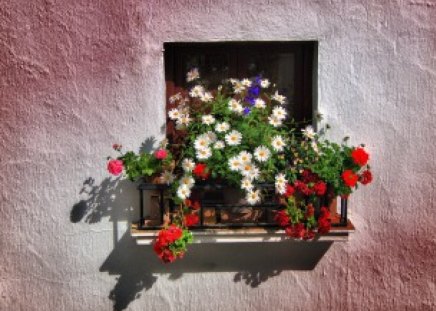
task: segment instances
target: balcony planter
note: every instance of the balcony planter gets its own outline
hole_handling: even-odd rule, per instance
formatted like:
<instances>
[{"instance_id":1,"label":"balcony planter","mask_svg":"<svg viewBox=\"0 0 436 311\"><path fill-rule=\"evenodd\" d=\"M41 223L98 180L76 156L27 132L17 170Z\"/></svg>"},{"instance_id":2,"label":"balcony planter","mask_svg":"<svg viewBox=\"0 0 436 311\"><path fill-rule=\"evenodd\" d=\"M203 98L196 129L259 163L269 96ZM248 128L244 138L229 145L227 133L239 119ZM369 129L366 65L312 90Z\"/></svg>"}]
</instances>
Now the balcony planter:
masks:
<instances>
[{"instance_id":1,"label":"balcony planter","mask_svg":"<svg viewBox=\"0 0 436 311\"><path fill-rule=\"evenodd\" d=\"M231 79L219 89L209 92L198 82L198 72L191 72L188 76L193 85L188 92L176 94L170 98L169 119L175 132L169 135L174 141L163 141L153 154L122 153L120 147L115 148L121 155L109 161L108 168L114 176L124 171L132 181L144 175L154 177L139 185L140 195L140 220L137 228L151 230L160 229L155 246L156 253L166 262L179 258L186 250L186 244L192 242L192 234L188 231L225 228L282 227L288 237L302 239L315 239L317 234L327 234L331 227L331 218L336 218L334 203L334 198L341 194L341 225L346 224L346 197L356 188L358 183L367 184L373 179L367 163L369 156L362 146L350 148L344 140L340 145L329 141L323 137L328 126L317 132L310 126L303 129L291 120L287 120L286 100L267 79L259 78L239 80ZM161 224L147 222L144 213L144 191L158 191L159 219ZM239 196L241 189L245 195Z\"/></svg>"}]
</instances>

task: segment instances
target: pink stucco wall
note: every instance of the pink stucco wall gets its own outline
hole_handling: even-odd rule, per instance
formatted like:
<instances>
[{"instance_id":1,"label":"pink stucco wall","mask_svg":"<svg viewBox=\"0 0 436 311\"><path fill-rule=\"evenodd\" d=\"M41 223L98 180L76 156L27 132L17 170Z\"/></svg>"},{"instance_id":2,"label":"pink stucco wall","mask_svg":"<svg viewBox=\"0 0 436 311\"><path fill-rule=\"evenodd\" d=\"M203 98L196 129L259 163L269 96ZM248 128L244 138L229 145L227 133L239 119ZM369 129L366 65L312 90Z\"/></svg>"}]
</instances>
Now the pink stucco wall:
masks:
<instances>
[{"instance_id":1,"label":"pink stucco wall","mask_svg":"<svg viewBox=\"0 0 436 311\"><path fill-rule=\"evenodd\" d=\"M255 0L154 0L67 1L63 0L1 0L0 9L0 310L160 310L436 310L436 240L434 143L436 139L436 1L430 0L357 1ZM137 247L128 234L129 222L136 218L138 207L133 184L108 180L104 160L114 142L122 142L127 148L138 150L147 137L162 137L161 128L165 121L164 110L163 41L304 40L319 40L318 106L334 129L332 137L352 136L352 143L366 142L371 153L375 182L352 196L350 216L358 229L347 243L306 245L293 243L234 245L195 245L184 260L170 267L160 265L149 247Z\"/></svg>"}]
</instances>

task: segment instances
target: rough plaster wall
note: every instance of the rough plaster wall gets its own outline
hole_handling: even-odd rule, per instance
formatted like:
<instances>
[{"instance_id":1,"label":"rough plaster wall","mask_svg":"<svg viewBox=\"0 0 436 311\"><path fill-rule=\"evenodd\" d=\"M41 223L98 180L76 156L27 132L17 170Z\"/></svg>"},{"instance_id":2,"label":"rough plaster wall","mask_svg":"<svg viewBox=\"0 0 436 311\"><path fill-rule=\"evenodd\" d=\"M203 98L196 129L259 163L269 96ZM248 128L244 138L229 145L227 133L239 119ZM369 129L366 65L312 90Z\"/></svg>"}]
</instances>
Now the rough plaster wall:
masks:
<instances>
[{"instance_id":1,"label":"rough plaster wall","mask_svg":"<svg viewBox=\"0 0 436 311\"><path fill-rule=\"evenodd\" d=\"M0 146L0 213L0 310L156 310L164 308L171 310L286 310L436 310L435 162L434 157L436 98L436 2L432 0L365 1L211 0L114 0L96 1L74 0L1 0L0 5ZM291 243L277 245L195 245L184 260L170 267L161 265L147 247L137 247L128 234L129 222L136 218L138 205L133 184L108 180L104 161L113 142L121 142L129 149L138 150L149 136L161 137L164 120L164 85L162 47L165 41L283 40L319 40L319 108L333 128L333 137L351 136L353 143L366 142L371 153L375 182L354 195L351 200L351 217L357 229L348 243L306 245Z\"/></svg>"}]
</instances>

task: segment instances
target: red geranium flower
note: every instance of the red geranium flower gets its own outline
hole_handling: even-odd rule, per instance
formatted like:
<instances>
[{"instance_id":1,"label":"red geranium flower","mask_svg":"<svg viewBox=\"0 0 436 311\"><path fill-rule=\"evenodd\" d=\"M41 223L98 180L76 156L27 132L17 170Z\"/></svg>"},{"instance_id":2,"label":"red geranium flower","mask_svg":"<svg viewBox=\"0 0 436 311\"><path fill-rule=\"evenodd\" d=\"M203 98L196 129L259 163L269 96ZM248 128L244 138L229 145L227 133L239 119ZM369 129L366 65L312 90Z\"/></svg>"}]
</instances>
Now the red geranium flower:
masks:
<instances>
[{"instance_id":1,"label":"red geranium flower","mask_svg":"<svg viewBox=\"0 0 436 311\"><path fill-rule=\"evenodd\" d=\"M325 194L327 187L325 183L322 181L318 181L313 187L313 191L317 194L315 195L321 196Z\"/></svg>"},{"instance_id":2,"label":"red geranium flower","mask_svg":"<svg viewBox=\"0 0 436 311\"><path fill-rule=\"evenodd\" d=\"M354 187L356 184L358 180L358 175L356 174L351 170L345 170L342 174L342 178L346 186L350 187Z\"/></svg>"},{"instance_id":3,"label":"red geranium flower","mask_svg":"<svg viewBox=\"0 0 436 311\"><path fill-rule=\"evenodd\" d=\"M314 173L310 170L308 169L304 169L302 173L301 172L302 177L302 181L307 184L308 183L315 182L319 179L318 175Z\"/></svg>"},{"instance_id":4,"label":"red geranium flower","mask_svg":"<svg viewBox=\"0 0 436 311\"><path fill-rule=\"evenodd\" d=\"M306 216L307 218L313 216L314 214L314 208L312 204L308 204L306 208Z\"/></svg>"},{"instance_id":5,"label":"red geranium flower","mask_svg":"<svg viewBox=\"0 0 436 311\"><path fill-rule=\"evenodd\" d=\"M307 196L312 194L312 190L303 182L298 180L297 179L294 183L295 188L305 195L307 195Z\"/></svg>"},{"instance_id":6,"label":"red geranium flower","mask_svg":"<svg viewBox=\"0 0 436 311\"><path fill-rule=\"evenodd\" d=\"M210 173L208 169L206 164L202 163L198 163L193 170L193 174L200 178L204 180L208 178L210 174Z\"/></svg>"},{"instance_id":7,"label":"red geranium flower","mask_svg":"<svg viewBox=\"0 0 436 311\"><path fill-rule=\"evenodd\" d=\"M306 229L303 223L299 223L294 225L286 227L285 230L286 235L291 237L298 238L303 238L306 234Z\"/></svg>"},{"instance_id":8,"label":"red geranium flower","mask_svg":"<svg viewBox=\"0 0 436 311\"><path fill-rule=\"evenodd\" d=\"M361 166L365 165L368 161L369 157L369 155L364 149L359 147L352 150L351 156L353 159L354 163L355 163L360 166Z\"/></svg>"},{"instance_id":9,"label":"red geranium flower","mask_svg":"<svg viewBox=\"0 0 436 311\"><path fill-rule=\"evenodd\" d=\"M288 198L293 195L295 191L294 187L290 186L292 185L287 184L286 189L286 191L284 195L287 199Z\"/></svg>"},{"instance_id":10,"label":"red geranium flower","mask_svg":"<svg viewBox=\"0 0 436 311\"><path fill-rule=\"evenodd\" d=\"M362 183L364 185L371 183L373 178L370 170L365 170L361 175L359 178L360 183Z\"/></svg>"},{"instance_id":11,"label":"red geranium flower","mask_svg":"<svg viewBox=\"0 0 436 311\"><path fill-rule=\"evenodd\" d=\"M285 210L281 210L277 212L274 218L274 219L278 224L279 226L284 227L288 225L290 220L288 215L287 214Z\"/></svg>"},{"instance_id":12,"label":"red geranium flower","mask_svg":"<svg viewBox=\"0 0 436 311\"><path fill-rule=\"evenodd\" d=\"M108 163L107 168L110 174L115 175L115 176L120 174L123 170L123 161L116 159L118 160L110 160Z\"/></svg>"},{"instance_id":13,"label":"red geranium flower","mask_svg":"<svg viewBox=\"0 0 436 311\"><path fill-rule=\"evenodd\" d=\"M325 207L321 207L320 211L320 215L317 222L318 224L318 233L324 234L322 233L328 233L330 230L331 226L330 211Z\"/></svg>"},{"instance_id":14,"label":"red geranium flower","mask_svg":"<svg viewBox=\"0 0 436 311\"><path fill-rule=\"evenodd\" d=\"M156 159L162 160L166 158L168 154L166 150L162 149L160 149L156 151L155 154L154 153Z\"/></svg>"},{"instance_id":15,"label":"red geranium flower","mask_svg":"<svg viewBox=\"0 0 436 311\"><path fill-rule=\"evenodd\" d=\"M201 206L199 201L194 201L191 207L193 210L199 210Z\"/></svg>"},{"instance_id":16,"label":"red geranium flower","mask_svg":"<svg viewBox=\"0 0 436 311\"><path fill-rule=\"evenodd\" d=\"M198 224L199 220L199 216L196 214L188 214L184 216L184 221L186 226L188 227L193 226L197 224Z\"/></svg>"}]
</instances>

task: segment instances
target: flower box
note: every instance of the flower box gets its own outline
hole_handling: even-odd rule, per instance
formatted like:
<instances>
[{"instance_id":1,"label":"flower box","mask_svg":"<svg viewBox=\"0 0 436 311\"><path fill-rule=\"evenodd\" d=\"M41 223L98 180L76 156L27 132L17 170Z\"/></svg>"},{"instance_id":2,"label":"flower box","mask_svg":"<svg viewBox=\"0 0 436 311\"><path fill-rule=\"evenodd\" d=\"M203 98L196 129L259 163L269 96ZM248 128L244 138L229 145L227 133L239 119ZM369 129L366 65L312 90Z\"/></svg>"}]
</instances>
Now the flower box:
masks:
<instances>
[{"instance_id":1,"label":"flower box","mask_svg":"<svg viewBox=\"0 0 436 311\"><path fill-rule=\"evenodd\" d=\"M216 183L211 181L200 183L194 186L193 193L198 199L200 208L197 213L199 217L199 224L190 227L191 230L196 230L210 228L264 227L279 228L277 223L274 219L277 211L283 209L283 206L274 192L274 184L262 184L256 185L265 192L263 203L254 206L248 205L239 193L238 189L221 183ZM170 187L164 184L156 184L143 182L138 185L140 208L139 220L135 228L139 230L153 230L160 229L169 223L175 211L176 205L169 195ZM324 205L329 207L331 215L333 215L335 221L332 222L332 226L339 227L345 227L347 224L347 199L341 199L341 209L339 215L336 210L337 200L330 195L324 195L315 208L315 216L319 215L320 206ZM152 191L158 194L158 200L153 200L147 203L144 199L144 191ZM150 204L154 207L150 211ZM160 216L156 220L156 214Z\"/></svg>"},{"instance_id":2,"label":"flower box","mask_svg":"<svg viewBox=\"0 0 436 311\"><path fill-rule=\"evenodd\" d=\"M270 228L277 231L281 227L289 238L311 240L329 232L331 227L344 228L348 227L347 214L347 198L359 184L365 185L371 182L372 176L368 163L369 155L364 149L364 144L357 147L348 146L346 137L340 145L325 139L328 124L317 132L310 126L303 128L293 120L289 119L285 97L280 95L274 84L259 76L252 79L230 79L216 90L209 91L200 83L198 71L194 70L187 75L187 80L193 84L191 90L171 96L168 117L174 130L154 153L122 153L120 145L114 145L114 149L120 152L120 156L108 162L108 171L116 176L124 171L131 180L146 179L138 187L140 194L140 219L135 229L142 230L159 230L153 249L164 262L171 262L183 256L193 239L193 232L206 232L210 230L262 229ZM153 190L156 194L151 205L155 209L146 217L144 192ZM335 199L341 195L341 212L337 215Z\"/></svg>"}]
</instances>

